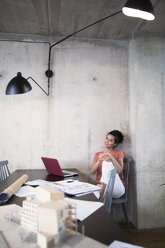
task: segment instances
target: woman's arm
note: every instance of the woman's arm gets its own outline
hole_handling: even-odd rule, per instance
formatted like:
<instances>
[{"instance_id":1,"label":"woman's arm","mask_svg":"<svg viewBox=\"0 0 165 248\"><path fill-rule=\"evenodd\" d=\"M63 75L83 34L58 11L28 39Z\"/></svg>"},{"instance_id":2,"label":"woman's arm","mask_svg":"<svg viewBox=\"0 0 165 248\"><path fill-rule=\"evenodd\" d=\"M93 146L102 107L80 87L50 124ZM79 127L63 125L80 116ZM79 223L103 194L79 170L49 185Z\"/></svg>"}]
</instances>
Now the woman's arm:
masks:
<instances>
[{"instance_id":1,"label":"woman's arm","mask_svg":"<svg viewBox=\"0 0 165 248\"><path fill-rule=\"evenodd\" d=\"M97 170L99 166L101 161L99 159L95 164L94 161L91 167L90 172L91 174L95 174L95 173Z\"/></svg>"},{"instance_id":2,"label":"woman's arm","mask_svg":"<svg viewBox=\"0 0 165 248\"><path fill-rule=\"evenodd\" d=\"M102 160L102 155L101 154L103 153L99 154L99 157L96 152L91 168L90 167L90 172L91 174L95 174L95 173L97 170L100 164L103 159Z\"/></svg>"},{"instance_id":3,"label":"woman's arm","mask_svg":"<svg viewBox=\"0 0 165 248\"><path fill-rule=\"evenodd\" d=\"M103 182L102 189L100 192L100 195L99 200L102 201L103 199L104 192L106 187L106 184L104 183Z\"/></svg>"},{"instance_id":4,"label":"woman's arm","mask_svg":"<svg viewBox=\"0 0 165 248\"><path fill-rule=\"evenodd\" d=\"M113 164L117 169L117 172L120 174L122 171L124 166L123 163L123 158L119 158L118 161L111 155L111 159Z\"/></svg>"},{"instance_id":5,"label":"woman's arm","mask_svg":"<svg viewBox=\"0 0 165 248\"><path fill-rule=\"evenodd\" d=\"M111 155L113 154L107 153L106 153L103 155L109 157L103 160L110 161L112 161L113 165L117 168L117 172L120 174L122 171L124 166L123 163L123 157L120 157L118 160L118 161Z\"/></svg>"},{"instance_id":6,"label":"woman's arm","mask_svg":"<svg viewBox=\"0 0 165 248\"><path fill-rule=\"evenodd\" d=\"M102 160L108 161L112 161L113 165L117 168L117 172L120 174L122 171L124 166L123 161L123 157L120 157L118 160L118 161L108 152L103 152L102 154L101 152L97 158L97 154L95 154L94 160L92 165L90 171L91 174L95 174L95 173L97 170L100 164L100 162L104 161Z\"/></svg>"}]
</instances>

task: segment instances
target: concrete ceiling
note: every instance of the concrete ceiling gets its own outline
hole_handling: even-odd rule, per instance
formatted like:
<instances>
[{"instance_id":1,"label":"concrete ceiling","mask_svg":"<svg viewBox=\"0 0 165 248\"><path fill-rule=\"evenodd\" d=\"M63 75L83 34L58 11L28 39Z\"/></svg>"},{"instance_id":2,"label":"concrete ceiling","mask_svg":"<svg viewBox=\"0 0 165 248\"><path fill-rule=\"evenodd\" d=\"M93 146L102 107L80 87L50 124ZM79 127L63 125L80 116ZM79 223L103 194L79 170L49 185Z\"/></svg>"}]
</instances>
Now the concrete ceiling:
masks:
<instances>
[{"instance_id":1,"label":"concrete ceiling","mask_svg":"<svg viewBox=\"0 0 165 248\"><path fill-rule=\"evenodd\" d=\"M44 36L49 38L54 37L64 37L87 25L115 12L121 10L126 1L124 0L0 0L0 35L10 34L15 35L15 34L28 35L37 35ZM165 0L151 0L154 7L156 18L154 21L145 21L135 18L126 17L121 13L115 16L85 30L74 36L84 38L119 39L128 39L133 32L146 32L155 33L159 35L165 35Z\"/></svg>"}]
</instances>

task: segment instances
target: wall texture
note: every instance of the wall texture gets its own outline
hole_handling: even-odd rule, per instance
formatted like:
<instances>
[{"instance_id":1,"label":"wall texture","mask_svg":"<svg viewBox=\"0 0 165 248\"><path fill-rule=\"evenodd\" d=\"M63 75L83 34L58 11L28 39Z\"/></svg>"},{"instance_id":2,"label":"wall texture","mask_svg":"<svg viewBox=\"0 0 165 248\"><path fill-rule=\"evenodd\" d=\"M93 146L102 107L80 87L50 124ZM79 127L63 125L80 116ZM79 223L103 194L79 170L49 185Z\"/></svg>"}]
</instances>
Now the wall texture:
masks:
<instances>
[{"instance_id":1,"label":"wall texture","mask_svg":"<svg viewBox=\"0 0 165 248\"><path fill-rule=\"evenodd\" d=\"M1 121L0 156L1 160L8 159L11 172L12 171L23 168L44 168L41 160L41 156L57 157L63 167L67 168L75 167L89 173L89 169L93 159L94 153L103 149L103 141L106 133L112 129L120 129L126 136L125 142L122 147L127 155L129 153L128 134L129 130L128 111L128 58L127 53L128 49L126 41L118 42L100 40L96 41L75 40L62 43L53 49L51 60L52 68L54 75L51 80L50 95L48 98L31 80L30 82L33 88L31 92L21 95L5 96L5 88L10 79L14 77L18 71L22 72L24 77L32 76L45 90L47 86L47 80L44 74L47 68L48 50L48 44L39 44L19 42L0 42L0 95L0 111Z\"/></svg>"},{"instance_id":2,"label":"wall texture","mask_svg":"<svg viewBox=\"0 0 165 248\"><path fill-rule=\"evenodd\" d=\"M135 221L139 228L146 228L161 227L165 226L165 186L159 186L165 182L165 169L164 165L165 157L165 146L164 142L165 138L165 134L164 130L165 126L165 47L164 38L159 38L147 36L140 36L140 35L132 39L129 46L129 83L130 107L131 153L135 162L137 190L137 200L134 201L134 211L137 207L137 214L138 218Z\"/></svg>"},{"instance_id":3,"label":"wall texture","mask_svg":"<svg viewBox=\"0 0 165 248\"><path fill-rule=\"evenodd\" d=\"M47 80L44 74L47 68L48 50L48 43L39 44L20 42L10 42L0 41L0 114L1 118L0 125L0 160L8 159L11 172L17 169L26 168L44 168L41 160L41 156L57 157L63 168L75 167L83 171L88 175L90 166L95 152L103 149L103 141L106 133L113 129L119 129L126 135L122 148L127 156L131 154L134 160L134 165L131 169L130 206L132 222L140 228L165 227L165 220L163 207L165 206L165 188L161 184L165 183L164 168L165 153L164 152L165 102L164 98L165 94L165 47L164 38L154 38L142 35L134 37L128 45L125 41L81 40L73 40L61 43L52 50L51 65L54 75L51 81L50 94L49 98L31 81L33 91L23 95L5 96L5 91L8 81L15 76L17 72L21 71L24 77L32 76L46 91L47 87Z\"/></svg>"}]
</instances>

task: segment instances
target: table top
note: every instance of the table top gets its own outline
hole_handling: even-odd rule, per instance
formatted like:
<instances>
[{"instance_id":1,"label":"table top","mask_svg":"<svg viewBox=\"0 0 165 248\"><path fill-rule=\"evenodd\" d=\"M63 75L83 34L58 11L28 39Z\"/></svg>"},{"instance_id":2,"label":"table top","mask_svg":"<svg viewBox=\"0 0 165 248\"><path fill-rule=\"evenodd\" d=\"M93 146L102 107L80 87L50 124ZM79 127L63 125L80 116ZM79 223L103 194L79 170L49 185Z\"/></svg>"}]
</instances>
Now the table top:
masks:
<instances>
[{"instance_id":1,"label":"table top","mask_svg":"<svg viewBox=\"0 0 165 248\"><path fill-rule=\"evenodd\" d=\"M118 225L107 212L103 206L96 211L87 218L85 220L81 221L78 222L78 230L80 233L82 229L82 225L84 225L85 229L85 235L102 243L108 245L114 241L115 240L116 240L124 242L131 243L129 239L126 234L122 231ZM40 179L50 181L58 181L62 180L62 178L54 175L47 174L47 171L44 169L36 169L28 170L30 169L27 169L23 170L17 170L12 173L7 179L0 183L0 192L4 192L3 191L20 177L24 174L26 174L29 176L28 180L33 180ZM25 199L13 195L6 204L18 204L16 205L22 206L22 201ZM92 192L91 194L89 194L78 197L81 200L96 201L96 198ZM74 177L74 179L82 181L84 181L84 180L80 174L79 175ZM68 170L76 171L78 171L74 169L70 169Z\"/></svg>"}]
</instances>

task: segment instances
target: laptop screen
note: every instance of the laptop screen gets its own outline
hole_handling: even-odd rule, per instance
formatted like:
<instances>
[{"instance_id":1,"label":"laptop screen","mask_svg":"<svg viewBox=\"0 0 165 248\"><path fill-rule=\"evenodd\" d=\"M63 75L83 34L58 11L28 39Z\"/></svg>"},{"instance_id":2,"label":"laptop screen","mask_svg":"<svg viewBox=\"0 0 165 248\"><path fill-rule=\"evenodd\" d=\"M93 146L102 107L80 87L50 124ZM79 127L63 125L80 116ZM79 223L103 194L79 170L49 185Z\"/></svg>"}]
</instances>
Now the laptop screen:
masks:
<instances>
[{"instance_id":1,"label":"laptop screen","mask_svg":"<svg viewBox=\"0 0 165 248\"><path fill-rule=\"evenodd\" d=\"M64 177L64 175L61 169L57 159L49 158L45 157L41 157L42 160L48 173L51 174L59 176Z\"/></svg>"},{"instance_id":2,"label":"laptop screen","mask_svg":"<svg viewBox=\"0 0 165 248\"><path fill-rule=\"evenodd\" d=\"M58 176L63 177L75 176L79 174L77 172L65 171L67 170L63 171L61 168L57 159L53 158L41 157L42 160L48 173L51 174Z\"/></svg>"}]
</instances>

